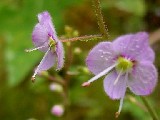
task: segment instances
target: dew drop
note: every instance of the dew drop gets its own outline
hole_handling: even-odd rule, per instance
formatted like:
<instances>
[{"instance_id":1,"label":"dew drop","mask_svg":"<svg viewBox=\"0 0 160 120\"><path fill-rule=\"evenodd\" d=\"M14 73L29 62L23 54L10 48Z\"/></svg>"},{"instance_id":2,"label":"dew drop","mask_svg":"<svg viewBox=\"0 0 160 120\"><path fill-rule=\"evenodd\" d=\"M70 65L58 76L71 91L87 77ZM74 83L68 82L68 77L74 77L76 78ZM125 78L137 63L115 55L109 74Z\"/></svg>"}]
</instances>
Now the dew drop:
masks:
<instances>
[{"instance_id":1,"label":"dew drop","mask_svg":"<svg viewBox=\"0 0 160 120\"><path fill-rule=\"evenodd\" d=\"M124 49L126 49L125 45L123 48Z\"/></svg>"},{"instance_id":2,"label":"dew drop","mask_svg":"<svg viewBox=\"0 0 160 120\"><path fill-rule=\"evenodd\" d=\"M102 52L104 51L100 49L100 50L97 51Z\"/></svg>"},{"instance_id":3,"label":"dew drop","mask_svg":"<svg viewBox=\"0 0 160 120\"><path fill-rule=\"evenodd\" d=\"M106 54L106 52L102 52L102 54Z\"/></svg>"},{"instance_id":4,"label":"dew drop","mask_svg":"<svg viewBox=\"0 0 160 120\"><path fill-rule=\"evenodd\" d=\"M106 61L108 61L108 58L105 58Z\"/></svg>"},{"instance_id":5,"label":"dew drop","mask_svg":"<svg viewBox=\"0 0 160 120\"><path fill-rule=\"evenodd\" d=\"M103 52L103 54L106 54L111 55L111 52Z\"/></svg>"}]
</instances>

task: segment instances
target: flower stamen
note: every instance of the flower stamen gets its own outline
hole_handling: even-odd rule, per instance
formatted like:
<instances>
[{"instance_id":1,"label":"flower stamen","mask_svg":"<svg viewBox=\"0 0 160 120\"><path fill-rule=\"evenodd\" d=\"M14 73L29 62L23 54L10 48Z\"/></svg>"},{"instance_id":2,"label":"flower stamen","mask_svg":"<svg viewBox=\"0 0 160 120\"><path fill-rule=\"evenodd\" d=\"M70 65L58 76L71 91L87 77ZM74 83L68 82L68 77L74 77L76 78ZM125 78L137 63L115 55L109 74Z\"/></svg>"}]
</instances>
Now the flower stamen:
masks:
<instances>
[{"instance_id":1,"label":"flower stamen","mask_svg":"<svg viewBox=\"0 0 160 120\"><path fill-rule=\"evenodd\" d=\"M119 107L118 112L115 113L115 118L119 118L117 117L119 116L122 109L124 97L126 95L124 94L120 100L120 104ZM128 78L128 71L125 76L125 80L129 79Z\"/></svg>"},{"instance_id":2,"label":"flower stamen","mask_svg":"<svg viewBox=\"0 0 160 120\"><path fill-rule=\"evenodd\" d=\"M42 48L46 47L48 46L45 45L31 49L26 49L25 52L30 52L38 50Z\"/></svg>"},{"instance_id":3,"label":"flower stamen","mask_svg":"<svg viewBox=\"0 0 160 120\"><path fill-rule=\"evenodd\" d=\"M90 86L90 83L88 82L84 82L82 85L82 87L86 87Z\"/></svg>"},{"instance_id":4,"label":"flower stamen","mask_svg":"<svg viewBox=\"0 0 160 120\"><path fill-rule=\"evenodd\" d=\"M49 37L49 46L52 47L55 45L56 45L56 44L55 40L51 37Z\"/></svg>"},{"instance_id":5,"label":"flower stamen","mask_svg":"<svg viewBox=\"0 0 160 120\"><path fill-rule=\"evenodd\" d=\"M91 85L89 84L101 77L105 75L109 72L114 68L116 68L114 67L118 64L116 63L114 64L101 72L97 75L92 78L86 82L85 82L81 85L84 87Z\"/></svg>"},{"instance_id":6,"label":"flower stamen","mask_svg":"<svg viewBox=\"0 0 160 120\"><path fill-rule=\"evenodd\" d=\"M119 73L115 81L114 80L114 85L116 85L119 79L122 74L123 68Z\"/></svg>"},{"instance_id":7,"label":"flower stamen","mask_svg":"<svg viewBox=\"0 0 160 120\"><path fill-rule=\"evenodd\" d=\"M116 70L118 71L122 71L124 73L132 69L133 65L133 62L129 59L123 57L119 57L117 60L118 64L117 63Z\"/></svg>"}]
</instances>

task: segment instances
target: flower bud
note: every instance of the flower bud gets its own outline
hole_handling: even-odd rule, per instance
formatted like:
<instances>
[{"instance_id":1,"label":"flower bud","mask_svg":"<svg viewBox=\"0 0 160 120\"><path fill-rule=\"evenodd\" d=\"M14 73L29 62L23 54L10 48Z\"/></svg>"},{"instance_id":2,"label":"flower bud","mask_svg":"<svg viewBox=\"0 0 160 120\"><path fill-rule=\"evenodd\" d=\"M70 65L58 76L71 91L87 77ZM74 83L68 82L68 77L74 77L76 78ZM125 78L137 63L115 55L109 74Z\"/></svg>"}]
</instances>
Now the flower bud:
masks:
<instances>
[{"instance_id":1,"label":"flower bud","mask_svg":"<svg viewBox=\"0 0 160 120\"><path fill-rule=\"evenodd\" d=\"M51 110L51 113L56 116L59 117L61 117L63 115L64 111L64 109L62 105L54 105Z\"/></svg>"},{"instance_id":2,"label":"flower bud","mask_svg":"<svg viewBox=\"0 0 160 120\"><path fill-rule=\"evenodd\" d=\"M81 67L82 72L86 74L89 74L90 73L87 67Z\"/></svg>"},{"instance_id":3,"label":"flower bud","mask_svg":"<svg viewBox=\"0 0 160 120\"><path fill-rule=\"evenodd\" d=\"M38 120L34 118L28 118L30 119L26 119L29 120Z\"/></svg>"},{"instance_id":4,"label":"flower bud","mask_svg":"<svg viewBox=\"0 0 160 120\"><path fill-rule=\"evenodd\" d=\"M60 92L64 91L63 90L63 88L60 84L54 83L52 83L52 85L51 83L49 87L51 91Z\"/></svg>"},{"instance_id":5,"label":"flower bud","mask_svg":"<svg viewBox=\"0 0 160 120\"><path fill-rule=\"evenodd\" d=\"M68 46L68 48L71 44L71 42L66 42L66 46Z\"/></svg>"},{"instance_id":6,"label":"flower bud","mask_svg":"<svg viewBox=\"0 0 160 120\"><path fill-rule=\"evenodd\" d=\"M79 32L76 30L74 30L73 33L73 37L75 37L79 36Z\"/></svg>"},{"instance_id":7,"label":"flower bud","mask_svg":"<svg viewBox=\"0 0 160 120\"><path fill-rule=\"evenodd\" d=\"M74 50L75 55L76 54L80 54L81 53L81 49L78 47L77 46Z\"/></svg>"}]
</instances>

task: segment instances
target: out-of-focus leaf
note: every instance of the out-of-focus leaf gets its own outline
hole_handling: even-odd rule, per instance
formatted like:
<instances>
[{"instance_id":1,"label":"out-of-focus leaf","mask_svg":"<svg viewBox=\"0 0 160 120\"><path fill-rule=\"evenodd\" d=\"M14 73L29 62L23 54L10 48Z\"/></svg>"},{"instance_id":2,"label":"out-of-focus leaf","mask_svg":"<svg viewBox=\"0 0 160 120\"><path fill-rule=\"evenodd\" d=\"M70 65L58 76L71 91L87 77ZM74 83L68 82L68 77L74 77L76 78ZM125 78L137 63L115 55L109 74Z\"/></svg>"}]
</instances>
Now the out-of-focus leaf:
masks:
<instances>
[{"instance_id":1,"label":"out-of-focus leaf","mask_svg":"<svg viewBox=\"0 0 160 120\"><path fill-rule=\"evenodd\" d=\"M117 1L116 2L116 7L120 9L121 10L123 10L127 12L130 12L138 16L143 16L145 12L146 8L144 0L119 0Z\"/></svg>"},{"instance_id":2,"label":"out-of-focus leaf","mask_svg":"<svg viewBox=\"0 0 160 120\"><path fill-rule=\"evenodd\" d=\"M143 106L145 108L143 104L143 102L141 102L140 98L134 96L136 100L138 103L138 105L132 102L127 99L125 99L123 107L123 111L127 113L130 113L132 116L133 117L136 119L146 120L150 120L151 118L149 114L145 114L148 112L143 110L145 109L142 108L140 107ZM141 106L138 106L140 103Z\"/></svg>"},{"instance_id":3,"label":"out-of-focus leaf","mask_svg":"<svg viewBox=\"0 0 160 120\"><path fill-rule=\"evenodd\" d=\"M108 9L110 8L114 8L115 10L115 8L125 12L131 13L138 16L144 16L144 15L146 11L146 5L144 0L114 0L110 1L111 0L106 1L108 0L104 1L106 0L102 1L103 5L102 3L102 8Z\"/></svg>"}]
</instances>

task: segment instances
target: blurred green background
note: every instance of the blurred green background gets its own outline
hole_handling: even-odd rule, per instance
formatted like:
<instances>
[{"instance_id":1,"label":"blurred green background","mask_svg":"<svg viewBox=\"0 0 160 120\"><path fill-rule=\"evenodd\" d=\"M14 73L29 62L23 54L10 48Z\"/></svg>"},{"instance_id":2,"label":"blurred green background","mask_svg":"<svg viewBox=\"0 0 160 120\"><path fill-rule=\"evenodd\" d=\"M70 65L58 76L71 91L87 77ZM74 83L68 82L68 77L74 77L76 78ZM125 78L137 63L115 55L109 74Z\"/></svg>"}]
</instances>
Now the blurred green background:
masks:
<instances>
[{"instance_id":1,"label":"blurred green background","mask_svg":"<svg viewBox=\"0 0 160 120\"><path fill-rule=\"evenodd\" d=\"M45 10L49 11L52 17L59 37L66 34L64 28L67 25L78 31L80 36L94 34L99 34L99 31L93 9L91 0L0 0L0 120L30 120L34 118L36 120L110 120L114 119L114 114L118 109L119 101L113 101L104 93L102 82L102 78L92 84L92 86L84 89L80 85L94 75L84 70L85 64L85 59L89 50L97 43L101 41L91 41L85 42L79 41L71 43L70 51L72 51L72 64L67 71L63 70L57 73L53 68L48 72L52 75L64 77L66 72L69 74L70 83L69 88L69 95L70 105L67 119L63 117L59 118L54 116L50 112L53 105L62 103L63 99L58 93L54 92L49 89L50 81L41 77L37 77L36 82L33 84L30 79L33 73L34 68L37 66L44 54L38 51L31 53L26 53L23 51L27 48L32 48L31 34L34 26L37 22L37 14ZM150 39L152 46L156 53L156 59L155 63L159 72L160 67L160 42L157 41L160 40L160 0L100 0L105 21L108 27L110 38L111 40L120 35L144 30L150 32ZM147 112L140 98L132 94L128 93L125 99L121 115L118 119L121 120L151 120L150 116ZM160 118L160 86L159 82L153 94L148 97L149 101L158 113ZM67 45L65 42L64 44L66 52L66 57L69 54ZM66 60L65 66L71 62L70 60ZM80 52L74 52L78 48Z\"/></svg>"}]
</instances>

